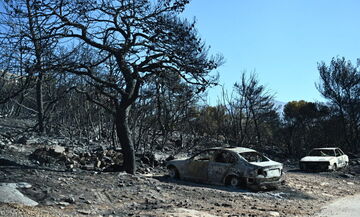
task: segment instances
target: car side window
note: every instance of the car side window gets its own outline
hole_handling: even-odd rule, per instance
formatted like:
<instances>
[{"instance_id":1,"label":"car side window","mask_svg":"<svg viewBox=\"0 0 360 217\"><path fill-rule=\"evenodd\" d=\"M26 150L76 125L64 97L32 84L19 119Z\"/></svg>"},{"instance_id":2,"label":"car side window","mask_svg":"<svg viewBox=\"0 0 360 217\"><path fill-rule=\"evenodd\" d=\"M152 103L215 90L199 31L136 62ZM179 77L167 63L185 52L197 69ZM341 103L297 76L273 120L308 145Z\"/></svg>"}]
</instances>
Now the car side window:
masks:
<instances>
[{"instance_id":1,"label":"car side window","mask_svg":"<svg viewBox=\"0 0 360 217\"><path fill-rule=\"evenodd\" d=\"M195 156L193 158L194 161L210 161L212 158L214 154L214 151L210 150L212 151L206 151L202 152Z\"/></svg>"},{"instance_id":2,"label":"car side window","mask_svg":"<svg viewBox=\"0 0 360 217\"><path fill-rule=\"evenodd\" d=\"M231 163L231 164L236 162L236 158L232 153L225 151L221 152L220 152L215 155L215 162L224 163Z\"/></svg>"},{"instance_id":3,"label":"car side window","mask_svg":"<svg viewBox=\"0 0 360 217\"><path fill-rule=\"evenodd\" d=\"M342 154L340 155L345 155L343 151L340 149L336 149Z\"/></svg>"},{"instance_id":4,"label":"car side window","mask_svg":"<svg viewBox=\"0 0 360 217\"><path fill-rule=\"evenodd\" d=\"M342 156L343 155L338 148L337 150L336 148L336 156Z\"/></svg>"}]
</instances>

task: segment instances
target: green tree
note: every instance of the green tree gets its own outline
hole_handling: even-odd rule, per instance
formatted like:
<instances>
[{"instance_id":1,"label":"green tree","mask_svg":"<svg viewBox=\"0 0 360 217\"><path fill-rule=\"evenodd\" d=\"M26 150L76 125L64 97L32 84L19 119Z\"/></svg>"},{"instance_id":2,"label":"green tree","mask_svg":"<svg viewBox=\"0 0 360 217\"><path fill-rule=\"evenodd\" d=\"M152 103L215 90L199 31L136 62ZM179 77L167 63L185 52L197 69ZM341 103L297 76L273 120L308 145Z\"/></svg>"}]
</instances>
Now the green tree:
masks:
<instances>
[{"instance_id":1,"label":"green tree","mask_svg":"<svg viewBox=\"0 0 360 217\"><path fill-rule=\"evenodd\" d=\"M330 116L330 111L328 107L319 103L309 102L302 100L298 101L292 101L286 104L283 111L284 117L284 124L285 122L284 131L285 142L287 145L287 149L290 154L296 154L304 152L313 147L316 146L328 145L326 138L326 128L324 127L326 122Z\"/></svg>"},{"instance_id":2,"label":"green tree","mask_svg":"<svg viewBox=\"0 0 360 217\"><path fill-rule=\"evenodd\" d=\"M360 133L360 72L358 69L359 65L355 66L349 61L345 60L345 58L333 58L328 67L324 62L318 63L318 68L320 76L320 81L317 85L317 88L322 95L332 104L342 121L342 126L348 146L355 150L359 151Z\"/></svg>"}]
</instances>

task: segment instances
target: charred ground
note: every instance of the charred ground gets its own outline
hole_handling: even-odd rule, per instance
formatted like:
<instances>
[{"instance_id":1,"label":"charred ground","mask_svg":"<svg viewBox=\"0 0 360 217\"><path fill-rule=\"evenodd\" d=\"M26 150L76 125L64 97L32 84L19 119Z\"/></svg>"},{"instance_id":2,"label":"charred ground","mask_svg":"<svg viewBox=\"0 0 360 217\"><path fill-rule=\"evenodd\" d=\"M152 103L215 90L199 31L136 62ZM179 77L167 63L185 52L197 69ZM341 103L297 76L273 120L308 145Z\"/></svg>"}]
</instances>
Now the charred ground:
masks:
<instances>
[{"instance_id":1,"label":"charred ground","mask_svg":"<svg viewBox=\"0 0 360 217\"><path fill-rule=\"evenodd\" d=\"M355 194L360 192L360 160L355 158L351 159L351 165L346 169L334 172L305 173L298 170L296 160L285 161L286 175L286 183L275 191L266 191L254 192L247 189L235 189L222 186L215 186L170 179L166 175L164 160L168 155L159 152L155 155L139 155L137 160L139 167L139 172L135 175L116 172L110 172L112 167L122 160L121 153L99 142L79 139L73 140L57 137L39 137L29 133L20 132L21 126L25 126L26 122L18 122L19 126L1 125L0 183L7 183L28 182L32 188L21 189L22 193L40 204L35 207L28 207L12 204L0 204L0 212L2 216L112 216L260 216L310 216L319 210L321 206L334 199Z\"/></svg>"}]
</instances>

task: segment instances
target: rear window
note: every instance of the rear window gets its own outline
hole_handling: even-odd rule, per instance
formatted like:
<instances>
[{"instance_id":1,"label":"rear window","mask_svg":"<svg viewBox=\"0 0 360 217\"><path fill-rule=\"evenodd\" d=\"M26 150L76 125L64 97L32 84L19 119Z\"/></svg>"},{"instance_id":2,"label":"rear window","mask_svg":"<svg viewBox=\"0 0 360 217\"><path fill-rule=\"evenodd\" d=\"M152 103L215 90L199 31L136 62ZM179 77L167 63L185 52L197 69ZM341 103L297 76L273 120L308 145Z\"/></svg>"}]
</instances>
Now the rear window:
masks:
<instances>
[{"instance_id":1,"label":"rear window","mask_svg":"<svg viewBox=\"0 0 360 217\"><path fill-rule=\"evenodd\" d=\"M242 152L244 153L239 153L243 158L249 162L263 162L268 161L270 160L261 154L257 152Z\"/></svg>"}]
</instances>

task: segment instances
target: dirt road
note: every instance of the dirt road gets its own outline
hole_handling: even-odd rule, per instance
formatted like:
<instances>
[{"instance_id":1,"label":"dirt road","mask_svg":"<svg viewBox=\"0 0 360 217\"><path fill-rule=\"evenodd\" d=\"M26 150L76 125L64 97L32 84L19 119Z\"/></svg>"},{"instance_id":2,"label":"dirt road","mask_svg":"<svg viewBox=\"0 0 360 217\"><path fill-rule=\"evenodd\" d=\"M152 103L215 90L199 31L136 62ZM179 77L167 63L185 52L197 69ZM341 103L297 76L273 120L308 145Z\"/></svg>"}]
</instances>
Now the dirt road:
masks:
<instances>
[{"instance_id":1,"label":"dirt road","mask_svg":"<svg viewBox=\"0 0 360 217\"><path fill-rule=\"evenodd\" d=\"M314 216L317 217L347 217L351 216L353 217L360 216L360 194L356 195L339 199L328 205L324 207L321 212Z\"/></svg>"}]
</instances>

